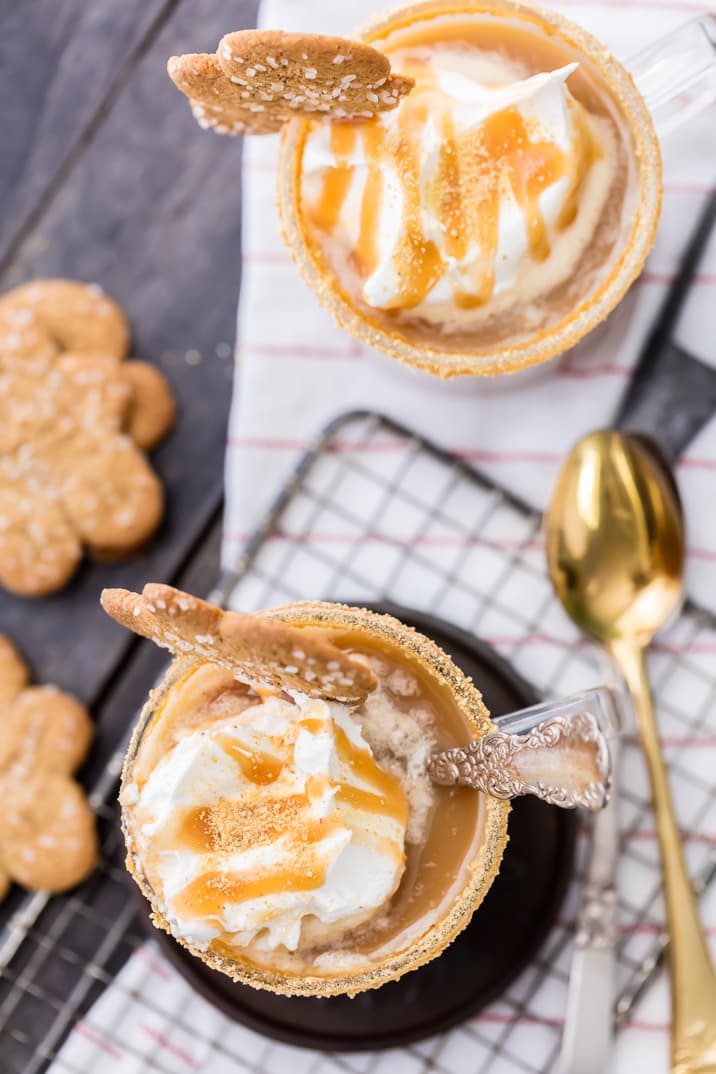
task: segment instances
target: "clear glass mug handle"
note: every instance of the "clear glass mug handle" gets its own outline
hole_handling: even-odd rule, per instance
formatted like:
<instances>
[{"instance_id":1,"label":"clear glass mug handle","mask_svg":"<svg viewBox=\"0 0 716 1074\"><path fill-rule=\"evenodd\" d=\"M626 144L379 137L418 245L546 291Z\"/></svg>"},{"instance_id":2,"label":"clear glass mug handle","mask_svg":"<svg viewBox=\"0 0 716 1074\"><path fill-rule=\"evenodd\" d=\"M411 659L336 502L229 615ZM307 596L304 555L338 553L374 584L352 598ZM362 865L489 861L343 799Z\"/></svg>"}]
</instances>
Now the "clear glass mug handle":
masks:
<instances>
[{"instance_id":1,"label":"clear glass mug handle","mask_svg":"<svg viewBox=\"0 0 716 1074\"><path fill-rule=\"evenodd\" d=\"M690 20L674 31L658 39L624 62L631 73L650 110L659 136L664 136L712 103L716 102L716 13L707 13Z\"/></svg>"}]
</instances>

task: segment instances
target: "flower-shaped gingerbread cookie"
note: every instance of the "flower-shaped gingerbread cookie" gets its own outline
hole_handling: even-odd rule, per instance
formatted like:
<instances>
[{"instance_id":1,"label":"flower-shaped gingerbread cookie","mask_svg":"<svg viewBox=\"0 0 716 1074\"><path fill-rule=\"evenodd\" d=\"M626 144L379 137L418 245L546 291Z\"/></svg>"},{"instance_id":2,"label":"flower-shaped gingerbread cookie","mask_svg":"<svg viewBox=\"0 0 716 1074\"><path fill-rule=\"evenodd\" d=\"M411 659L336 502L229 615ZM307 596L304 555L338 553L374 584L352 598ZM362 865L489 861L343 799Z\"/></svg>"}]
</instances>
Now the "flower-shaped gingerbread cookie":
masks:
<instances>
[{"instance_id":1,"label":"flower-shaped gingerbread cookie","mask_svg":"<svg viewBox=\"0 0 716 1074\"><path fill-rule=\"evenodd\" d=\"M71 696L51 686L29 686L27 669L9 640L0 634L0 794L3 805L0 815L0 899L6 894L13 880L31 890L59 892L74 886L88 875L97 860L98 849L94 815L81 788L71 777L84 759L92 738L92 724L86 709Z\"/></svg>"},{"instance_id":2,"label":"flower-shaped gingerbread cookie","mask_svg":"<svg viewBox=\"0 0 716 1074\"><path fill-rule=\"evenodd\" d=\"M163 490L143 453L159 441L174 421L174 401L164 377L152 366L140 361L124 361L130 333L122 310L97 288L69 280L44 280L21 286L0 298L0 585L22 596L40 596L59 589L72 577L85 547L98 558L121 558L143 544L155 530L163 512Z\"/></svg>"}]
</instances>

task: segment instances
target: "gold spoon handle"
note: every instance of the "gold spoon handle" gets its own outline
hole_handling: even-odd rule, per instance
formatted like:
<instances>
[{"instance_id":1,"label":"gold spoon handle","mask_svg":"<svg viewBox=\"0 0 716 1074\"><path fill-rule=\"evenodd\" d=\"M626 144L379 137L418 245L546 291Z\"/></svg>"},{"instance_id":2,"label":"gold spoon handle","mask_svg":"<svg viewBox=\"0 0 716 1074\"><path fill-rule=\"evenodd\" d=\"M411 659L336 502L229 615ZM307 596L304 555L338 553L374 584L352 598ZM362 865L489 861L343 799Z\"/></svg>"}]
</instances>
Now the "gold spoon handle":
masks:
<instances>
[{"instance_id":1,"label":"gold spoon handle","mask_svg":"<svg viewBox=\"0 0 716 1074\"><path fill-rule=\"evenodd\" d=\"M649 773L656 825L660 845L670 947L672 1014L671 1047L672 1074L716 1074L716 977L683 854L681 836L677 825L655 718L650 687L647 678L643 648L627 639L611 643L611 651L621 669L633 699L638 727Z\"/></svg>"}]
</instances>

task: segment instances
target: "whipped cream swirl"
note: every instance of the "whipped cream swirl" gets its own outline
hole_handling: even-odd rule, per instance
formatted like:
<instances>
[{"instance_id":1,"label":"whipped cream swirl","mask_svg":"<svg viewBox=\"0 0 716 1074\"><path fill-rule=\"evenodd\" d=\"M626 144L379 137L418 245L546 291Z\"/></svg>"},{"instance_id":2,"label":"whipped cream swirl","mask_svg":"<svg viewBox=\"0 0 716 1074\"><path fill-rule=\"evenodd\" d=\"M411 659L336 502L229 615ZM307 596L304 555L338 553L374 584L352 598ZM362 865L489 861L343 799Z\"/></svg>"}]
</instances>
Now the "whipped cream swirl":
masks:
<instances>
[{"instance_id":1,"label":"whipped cream swirl","mask_svg":"<svg viewBox=\"0 0 716 1074\"><path fill-rule=\"evenodd\" d=\"M123 804L131 808L137 842L146 871L174 934L203 949L218 940L226 950L254 944L258 949L296 948L308 938L322 941L373 916L396 890L403 872L408 805L398 782L377 765L359 727L344 706L295 694L290 697L271 695L237 715L187 733L156 765L141 788L133 783L125 788Z\"/></svg>"},{"instance_id":2,"label":"whipped cream swirl","mask_svg":"<svg viewBox=\"0 0 716 1074\"><path fill-rule=\"evenodd\" d=\"M608 168L597 168L597 184L590 173L603 154L594 122L568 91L566 81L576 64L516 81L493 80L495 72L462 61L453 68L438 49L421 59L409 58L397 68L416 78L416 87L395 110L360 125L315 123L307 137L302 158L303 207L343 284L357 284L365 304L390 311L414 310L431 318L431 309L484 310L501 297L530 298L570 274L594 231L609 188Z\"/></svg>"}]
</instances>

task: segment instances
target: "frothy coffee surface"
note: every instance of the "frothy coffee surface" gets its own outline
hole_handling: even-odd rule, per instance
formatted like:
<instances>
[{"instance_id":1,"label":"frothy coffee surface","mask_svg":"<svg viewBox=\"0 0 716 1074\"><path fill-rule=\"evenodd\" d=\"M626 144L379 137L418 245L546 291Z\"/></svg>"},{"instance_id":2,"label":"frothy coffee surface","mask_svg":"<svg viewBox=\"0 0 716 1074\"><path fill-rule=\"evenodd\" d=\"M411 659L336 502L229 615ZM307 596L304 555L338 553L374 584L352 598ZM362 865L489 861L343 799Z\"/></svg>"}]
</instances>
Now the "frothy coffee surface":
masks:
<instances>
[{"instance_id":1,"label":"frothy coffee surface","mask_svg":"<svg viewBox=\"0 0 716 1074\"><path fill-rule=\"evenodd\" d=\"M395 69L415 78L416 87L395 110L367 121L344 123L312 122L301 155L301 208L310 236L344 293L376 322L428 340L449 334L457 345L477 332L486 344L531 334L564 316L605 274L621 228L620 210L625 201L627 160L617 121L598 88L566 49L544 45L524 32L468 25L441 30L438 24L409 41L381 42Z\"/></svg>"},{"instance_id":2,"label":"frothy coffee surface","mask_svg":"<svg viewBox=\"0 0 716 1074\"><path fill-rule=\"evenodd\" d=\"M197 948L277 969L332 973L398 951L428 927L468 867L471 849L479 836L480 796L466 790L434 787L424 765L431 750L466 739L470 726L454 707L446 713L441 691L418 669L396 659L395 654L363 646L355 655L375 670L379 686L358 709L295 695L258 692L235 681L227 671L206 663L193 663L174 685L144 735L131 780L123 788L122 803L146 877L174 934ZM454 843L446 854L447 829Z\"/></svg>"}]
</instances>

